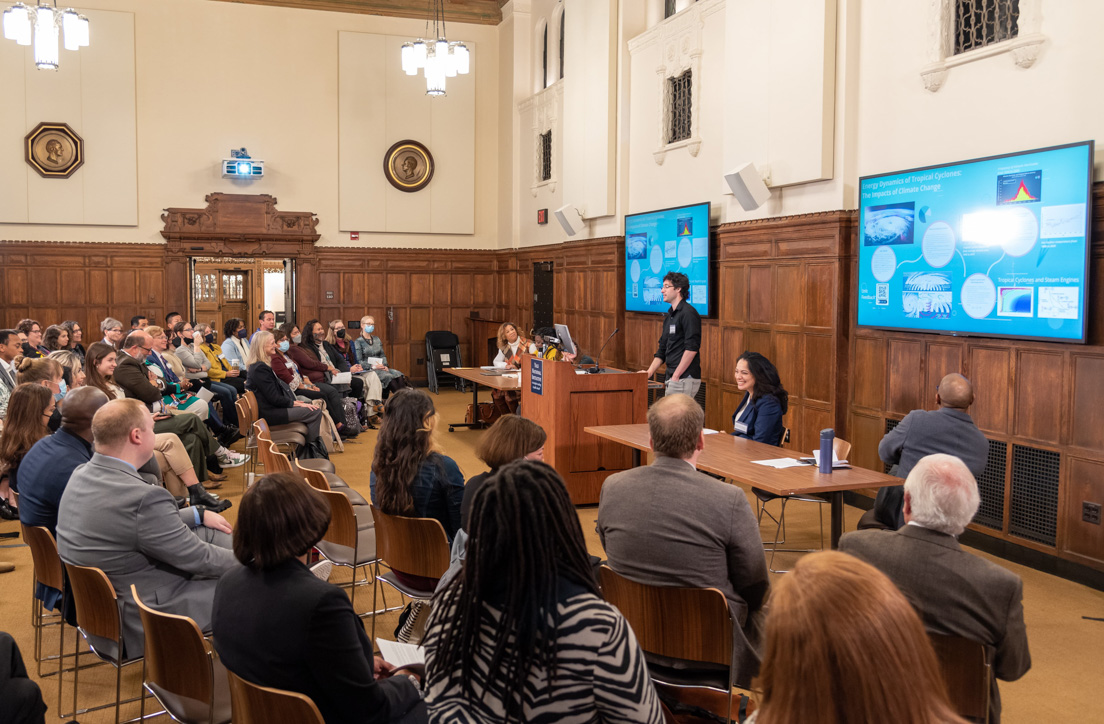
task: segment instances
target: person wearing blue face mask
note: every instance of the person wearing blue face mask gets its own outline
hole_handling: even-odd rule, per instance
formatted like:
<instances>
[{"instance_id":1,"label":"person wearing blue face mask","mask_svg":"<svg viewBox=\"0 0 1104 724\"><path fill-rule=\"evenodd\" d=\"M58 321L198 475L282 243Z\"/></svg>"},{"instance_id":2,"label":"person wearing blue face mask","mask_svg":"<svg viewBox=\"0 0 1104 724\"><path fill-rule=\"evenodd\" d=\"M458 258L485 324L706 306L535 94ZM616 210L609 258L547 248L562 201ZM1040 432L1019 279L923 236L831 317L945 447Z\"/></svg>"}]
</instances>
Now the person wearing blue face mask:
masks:
<instances>
[{"instance_id":1,"label":"person wearing blue face mask","mask_svg":"<svg viewBox=\"0 0 1104 724\"><path fill-rule=\"evenodd\" d=\"M366 370L372 370L378 375L381 385L393 392L399 389L410 386L402 372L389 367L382 340L375 334L375 326L374 319L370 314L361 318L361 336L354 342L354 347L356 362Z\"/></svg>"},{"instance_id":2,"label":"person wearing blue face mask","mask_svg":"<svg viewBox=\"0 0 1104 724\"><path fill-rule=\"evenodd\" d=\"M244 320L235 317L227 320L223 327L224 339L221 345L223 355L230 364L240 369L245 369L245 361L248 357L250 347L249 336Z\"/></svg>"}]
</instances>

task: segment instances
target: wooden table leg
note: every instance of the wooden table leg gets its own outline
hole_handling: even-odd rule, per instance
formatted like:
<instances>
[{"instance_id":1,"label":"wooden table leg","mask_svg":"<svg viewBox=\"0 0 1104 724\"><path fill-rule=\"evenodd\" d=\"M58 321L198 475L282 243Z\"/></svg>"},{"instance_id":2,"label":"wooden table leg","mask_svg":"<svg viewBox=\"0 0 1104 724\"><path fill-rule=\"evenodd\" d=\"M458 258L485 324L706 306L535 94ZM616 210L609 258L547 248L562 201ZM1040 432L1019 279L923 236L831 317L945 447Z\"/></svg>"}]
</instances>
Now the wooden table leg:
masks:
<instances>
[{"instance_id":1,"label":"wooden table leg","mask_svg":"<svg viewBox=\"0 0 1104 724\"><path fill-rule=\"evenodd\" d=\"M632 462L632 467L639 467L641 464L641 451L636 448L631 448Z\"/></svg>"}]
</instances>

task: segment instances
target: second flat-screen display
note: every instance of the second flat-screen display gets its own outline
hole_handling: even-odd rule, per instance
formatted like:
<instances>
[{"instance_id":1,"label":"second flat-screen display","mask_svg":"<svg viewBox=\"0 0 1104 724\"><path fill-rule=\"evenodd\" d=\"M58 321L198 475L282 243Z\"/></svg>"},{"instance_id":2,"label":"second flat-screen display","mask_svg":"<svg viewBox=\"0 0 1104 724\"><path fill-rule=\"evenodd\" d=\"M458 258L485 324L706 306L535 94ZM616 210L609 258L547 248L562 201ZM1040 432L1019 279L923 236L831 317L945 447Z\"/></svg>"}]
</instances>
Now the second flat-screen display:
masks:
<instances>
[{"instance_id":1,"label":"second flat-screen display","mask_svg":"<svg viewBox=\"0 0 1104 724\"><path fill-rule=\"evenodd\" d=\"M1030 338L1085 342L1093 142L1085 142L934 167L860 178L858 325L953 334Z\"/></svg>"},{"instance_id":2,"label":"second flat-screen display","mask_svg":"<svg viewBox=\"0 0 1104 724\"><path fill-rule=\"evenodd\" d=\"M704 317L710 316L709 260L709 229L710 203L680 207L626 216L625 229L626 311L665 313L670 305L663 301L661 290L663 276L672 271L683 273L689 278L690 288L689 303Z\"/></svg>"}]
</instances>

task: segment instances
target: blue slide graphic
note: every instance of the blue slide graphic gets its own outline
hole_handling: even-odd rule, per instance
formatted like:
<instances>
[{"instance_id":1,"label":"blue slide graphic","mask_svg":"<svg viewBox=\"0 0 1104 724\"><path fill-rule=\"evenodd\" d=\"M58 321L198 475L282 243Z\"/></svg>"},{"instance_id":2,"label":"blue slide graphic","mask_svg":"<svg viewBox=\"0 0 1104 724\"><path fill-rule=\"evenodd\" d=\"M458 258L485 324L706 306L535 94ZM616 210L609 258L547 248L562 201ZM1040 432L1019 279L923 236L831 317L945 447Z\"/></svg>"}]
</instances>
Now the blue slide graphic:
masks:
<instances>
[{"instance_id":1,"label":"blue slide graphic","mask_svg":"<svg viewBox=\"0 0 1104 724\"><path fill-rule=\"evenodd\" d=\"M709 203L625 216L625 239L626 311L665 313L670 306L662 300L662 279L668 272L675 271L685 274L690 280L690 303L704 317L709 316Z\"/></svg>"}]
</instances>

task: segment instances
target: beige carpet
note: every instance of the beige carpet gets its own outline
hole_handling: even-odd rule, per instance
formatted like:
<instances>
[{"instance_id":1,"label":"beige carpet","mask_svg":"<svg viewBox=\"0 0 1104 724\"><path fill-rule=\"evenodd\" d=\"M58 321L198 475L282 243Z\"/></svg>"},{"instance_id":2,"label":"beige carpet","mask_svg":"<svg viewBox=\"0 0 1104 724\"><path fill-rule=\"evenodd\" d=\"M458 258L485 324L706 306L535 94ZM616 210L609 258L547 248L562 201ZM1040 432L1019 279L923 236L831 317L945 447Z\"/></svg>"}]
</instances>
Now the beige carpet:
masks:
<instances>
[{"instance_id":1,"label":"beige carpet","mask_svg":"<svg viewBox=\"0 0 1104 724\"><path fill-rule=\"evenodd\" d=\"M1100 652L1104 650L1104 622L1083 620L1082 616L1104 617L1104 593L1023 567L994 559L1024 578L1025 610L1034 668L1020 681L1001 685L1005 724L1104 721L1104 706L1096 689L1104 678ZM29 620L32 571L29 550L19 541L7 539L0 542L0 559L16 563L16 571L0 576L0 629L10 632L19 644L33 676L33 635ZM434 397L443 421L437 438L446 453L455 459L467 478L485 469L473 452L481 433L462 429L449 434L446 422L461 420L471 395L449 390ZM339 474L366 497L370 494L368 474L376 434L370 431L347 445L345 453L333 457ZM81 672L81 707L114 700L114 672L108 666ZM787 529L791 542L808 541L815 545L819 534L816 504L796 504L789 507ZM597 508L579 509L580 521L591 552L602 556L601 546L594 531ZM57 676L39 679L37 675L50 709L46 721L57 721ZM123 699L138 693L141 665L124 668ZM220 494L236 502L243 490L243 468L237 468ZM397 621L397 613L380 616L377 635L390 638ZM372 588L363 586L356 594L356 608L361 612L371 610ZM114 721L114 710L110 709L80 716L82 723ZM853 529L862 511L846 508L846 528ZM789 567L799 554L779 554L775 567ZM51 653L58 648L56 629L46 634L46 647ZM138 716L137 704L123 707L123 718ZM71 708L72 681L66 676L66 709ZM18 530L17 523L3 522L0 532ZM348 580L348 572L338 571L332 580ZM773 538L773 530L764 525L763 536ZM233 522L236 509L231 509L226 516ZM397 603L393 593L388 596L388 605ZM66 650L72 650L72 639L67 636ZM371 618L365 622L370 631Z\"/></svg>"}]
</instances>

